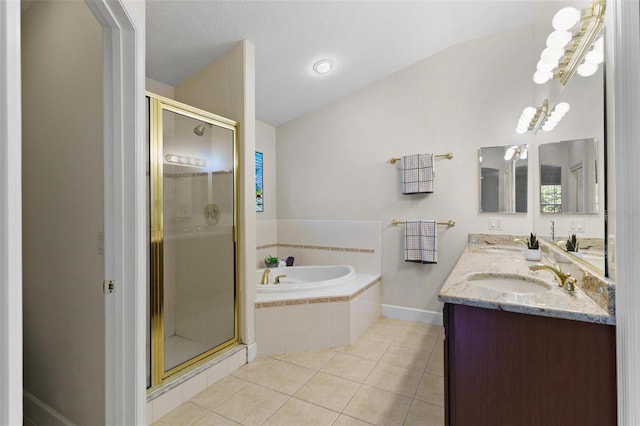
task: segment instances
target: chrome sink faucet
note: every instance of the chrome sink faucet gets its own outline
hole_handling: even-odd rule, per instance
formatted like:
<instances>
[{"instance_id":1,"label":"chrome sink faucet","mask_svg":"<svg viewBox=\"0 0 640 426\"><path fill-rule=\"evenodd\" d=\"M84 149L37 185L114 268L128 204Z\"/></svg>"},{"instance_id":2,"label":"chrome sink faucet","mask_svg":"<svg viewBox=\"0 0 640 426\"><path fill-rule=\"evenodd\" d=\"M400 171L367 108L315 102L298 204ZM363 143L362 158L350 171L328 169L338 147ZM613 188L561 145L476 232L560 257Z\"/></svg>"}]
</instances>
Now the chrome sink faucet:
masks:
<instances>
[{"instance_id":1,"label":"chrome sink faucet","mask_svg":"<svg viewBox=\"0 0 640 426\"><path fill-rule=\"evenodd\" d=\"M566 291L571 292L575 291L576 278L567 273L562 272L560 268L549 265L539 264L528 266L531 271L546 270L553 273L556 281L560 287Z\"/></svg>"},{"instance_id":2,"label":"chrome sink faucet","mask_svg":"<svg viewBox=\"0 0 640 426\"><path fill-rule=\"evenodd\" d=\"M261 284L265 285L268 284L268 278L270 271L271 273L270 269L266 268L263 272L261 280Z\"/></svg>"}]
</instances>

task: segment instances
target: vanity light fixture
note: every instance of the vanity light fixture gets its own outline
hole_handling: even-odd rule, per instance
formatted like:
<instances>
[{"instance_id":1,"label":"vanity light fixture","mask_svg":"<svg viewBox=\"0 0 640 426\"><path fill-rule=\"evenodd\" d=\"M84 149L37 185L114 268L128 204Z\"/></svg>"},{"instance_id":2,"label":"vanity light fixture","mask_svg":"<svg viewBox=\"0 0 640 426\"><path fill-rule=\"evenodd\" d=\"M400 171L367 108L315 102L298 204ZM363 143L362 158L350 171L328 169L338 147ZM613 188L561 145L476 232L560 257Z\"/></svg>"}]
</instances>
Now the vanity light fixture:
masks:
<instances>
[{"instance_id":1,"label":"vanity light fixture","mask_svg":"<svg viewBox=\"0 0 640 426\"><path fill-rule=\"evenodd\" d=\"M569 110L571 106L566 102L560 102L550 109L546 98L538 108L530 107L526 107L523 111L521 115L516 128L516 133L523 134L529 131L534 131L535 134L540 128L545 131L551 131Z\"/></svg>"},{"instance_id":2,"label":"vanity light fixture","mask_svg":"<svg viewBox=\"0 0 640 426\"><path fill-rule=\"evenodd\" d=\"M207 166L206 160L181 155L173 154L167 154L165 157L166 162L170 164L174 164L178 165L203 168Z\"/></svg>"},{"instance_id":3,"label":"vanity light fixture","mask_svg":"<svg viewBox=\"0 0 640 426\"><path fill-rule=\"evenodd\" d=\"M595 74L598 69L598 65L604 61L604 50L602 37L597 39L603 24L606 5L606 0L594 0L591 6L580 11L571 7L563 8L556 13L552 21L553 31L546 40L546 47L542 52L532 79L537 84L543 84L556 77L563 86L567 85L572 76L576 73L585 77Z\"/></svg>"},{"instance_id":4,"label":"vanity light fixture","mask_svg":"<svg viewBox=\"0 0 640 426\"><path fill-rule=\"evenodd\" d=\"M317 61L313 66L314 71L320 74L325 74L329 72L333 67L333 63L334 62L329 59L324 59Z\"/></svg>"},{"instance_id":5,"label":"vanity light fixture","mask_svg":"<svg viewBox=\"0 0 640 426\"><path fill-rule=\"evenodd\" d=\"M525 143L524 145L514 145L507 148L505 152L504 159L506 161L516 161L520 159L526 160L528 155L528 147Z\"/></svg>"},{"instance_id":6,"label":"vanity light fixture","mask_svg":"<svg viewBox=\"0 0 640 426\"><path fill-rule=\"evenodd\" d=\"M542 130L547 131L553 130L557 124L564 116L570 109L570 105L566 102L563 102L556 104L554 108L552 109L544 120L541 125Z\"/></svg>"}]
</instances>

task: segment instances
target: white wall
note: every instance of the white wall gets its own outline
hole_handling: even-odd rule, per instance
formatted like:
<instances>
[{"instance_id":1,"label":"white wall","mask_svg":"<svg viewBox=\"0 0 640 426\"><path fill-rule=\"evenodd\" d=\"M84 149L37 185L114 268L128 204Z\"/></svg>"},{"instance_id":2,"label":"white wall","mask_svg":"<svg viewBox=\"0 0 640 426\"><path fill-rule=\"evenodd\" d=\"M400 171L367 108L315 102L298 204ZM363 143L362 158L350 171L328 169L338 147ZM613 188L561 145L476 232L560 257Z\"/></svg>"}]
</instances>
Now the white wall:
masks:
<instances>
[{"instance_id":1,"label":"white wall","mask_svg":"<svg viewBox=\"0 0 640 426\"><path fill-rule=\"evenodd\" d=\"M264 212L256 212L256 243L258 248L257 253L257 266L264 267L263 260L267 255L279 256L278 252L278 248L274 246L277 242L277 191L276 178L277 168L276 145L276 128L260 121L256 122L256 151L263 152L263 159L264 167L263 171L264 203Z\"/></svg>"},{"instance_id":2,"label":"white wall","mask_svg":"<svg viewBox=\"0 0 640 426\"><path fill-rule=\"evenodd\" d=\"M489 233L526 234L540 225L543 235L547 231L545 221L536 212L537 148L539 141L599 136L602 131L601 120L597 135L593 109L601 113L602 107L580 109L579 103L565 118L568 122L556 132L519 135L515 132L516 123L523 107L540 105L531 77L535 68L533 28L529 27L456 45L325 107L277 128L278 196L278 218L305 220L379 220L382 224L382 253L383 303L430 311L440 311L437 293L464 247L469 233ZM531 145L528 214L516 215L479 214L478 148L486 146L506 145L527 143ZM404 228L389 226L393 218L401 220L419 218L457 221L454 228L439 227L439 261L437 265L422 265L403 262L402 249ZM400 181L399 166L388 164L391 157L424 152L445 153L450 151L456 156L453 160L436 159L436 192L428 195L402 195L399 189ZM493 217L500 217L502 229L490 232L488 220ZM579 90L586 90L582 81L574 96L584 96ZM584 120L591 120L588 126L583 125Z\"/></svg>"},{"instance_id":3,"label":"white wall","mask_svg":"<svg viewBox=\"0 0 640 426\"><path fill-rule=\"evenodd\" d=\"M153 93L170 99L174 99L175 88L171 86L157 81L149 78L145 79L146 90Z\"/></svg>"},{"instance_id":4,"label":"white wall","mask_svg":"<svg viewBox=\"0 0 640 426\"><path fill-rule=\"evenodd\" d=\"M405 69L337 102L277 128L278 194L278 214L280 219L319 219L377 220L382 223L382 255L383 303L433 311L441 310L437 293L464 247L469 232L488 232L488 216L479 214L478 151L479 147L511 144L517 119L523 107L531 103L531 93L520 89L528 84L530 72L529 64L514 60L531 44L531 28L504 33L455 46ZM454 228L439 227L439 264L423 265L404 262L402 250L404 228L389 225L393 219L428 218L457 221ZM454 160L436 159L436 192L428 195L401 195L399 165L390 165L389 158L421 152L445 153L451 151L455 154ZM532 214L502 216L503 232L520 232L531 227Z\"/></svg>"},{"instance_id":5,"label":"white wall","mask_svg":"<svg viewBox=\"0 0 640 426\"><path fill-rule=\"evenodd\" d=\"M24 388L32 397L26 399L25 416L37 422L34 401L39 401L76 424L102 424L105 419L105 352L104 295L102 291L104 260L99 252L98 235L103 229L103 210L102 49L102 29L84 2L34 2L23 17L23 160Z\"/></svg>"}]
</instances>

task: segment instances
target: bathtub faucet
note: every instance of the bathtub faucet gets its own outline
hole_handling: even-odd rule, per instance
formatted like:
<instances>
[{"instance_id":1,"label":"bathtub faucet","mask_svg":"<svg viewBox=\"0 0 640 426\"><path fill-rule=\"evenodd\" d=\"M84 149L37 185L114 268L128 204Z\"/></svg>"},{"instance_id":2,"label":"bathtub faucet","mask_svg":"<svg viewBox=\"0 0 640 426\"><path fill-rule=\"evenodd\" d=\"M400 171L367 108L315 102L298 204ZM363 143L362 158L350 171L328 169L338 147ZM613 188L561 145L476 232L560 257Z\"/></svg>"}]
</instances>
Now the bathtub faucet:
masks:
<instances>
[{"instance_id":1,"label":"bathtub faucet","mask_svg":"<svg viewBox=\"0 0 640 426\"><path fill-rule=\"evenodd\" d=\"M280 284L280 280L281 278L285 278L288 276L284 275L279 275L275 277L274 284Z\"/></svg>"},{"instance_id":2,"label":"bathtub faucet","mask_svg":"<svg viewBox=\"0 0 640 426\"><path fill-rule=\"evenodd\" d=\"M268 284L268 278L270 271L271 273L270 269L266 268L263 273L262 276L261 280L261 284L266 285L264 284Z\"/></svg>"}]
</instances>

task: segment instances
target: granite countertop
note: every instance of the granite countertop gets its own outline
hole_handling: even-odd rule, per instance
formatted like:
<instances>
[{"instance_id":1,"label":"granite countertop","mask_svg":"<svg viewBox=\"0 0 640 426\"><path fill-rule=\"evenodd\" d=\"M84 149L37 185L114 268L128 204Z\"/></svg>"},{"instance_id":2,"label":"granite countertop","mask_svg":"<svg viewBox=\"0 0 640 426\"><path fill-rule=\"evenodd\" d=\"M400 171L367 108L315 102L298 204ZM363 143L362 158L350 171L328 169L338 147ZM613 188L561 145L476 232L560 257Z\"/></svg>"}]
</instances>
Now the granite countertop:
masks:
<instances>
[{"instance_id":1,"label":"granite countertop","mask_svg":"<svg viewBox=\"0 0 640 426\"><path fill-rule=\"evenodd\" d=\"M570 293L559 287L552 273L548 271L531 271L528 267L535 263L555 264L549 251L543 251L543 258L539 263L525 260L522 245L507 243L512 240L506 238L498 243L488 244L484 242L467 246L445 282L439 294L439 300L443 302L543 316L606 324L615 324L615 313L613 309L607 309L590 297L588 292L581 288L582 279L574 274L578 280L575 291ZM550 285L550 289L544 292L523 294L513 293L506 293L472 284L468 279L471 275L484 273L505 277L517 275L539 282L541 280ZM566 271L564 264L561 268Z\"/></svg>"}]
</instances>

